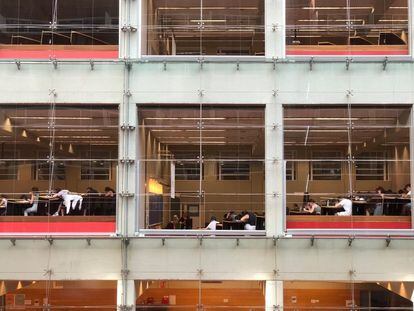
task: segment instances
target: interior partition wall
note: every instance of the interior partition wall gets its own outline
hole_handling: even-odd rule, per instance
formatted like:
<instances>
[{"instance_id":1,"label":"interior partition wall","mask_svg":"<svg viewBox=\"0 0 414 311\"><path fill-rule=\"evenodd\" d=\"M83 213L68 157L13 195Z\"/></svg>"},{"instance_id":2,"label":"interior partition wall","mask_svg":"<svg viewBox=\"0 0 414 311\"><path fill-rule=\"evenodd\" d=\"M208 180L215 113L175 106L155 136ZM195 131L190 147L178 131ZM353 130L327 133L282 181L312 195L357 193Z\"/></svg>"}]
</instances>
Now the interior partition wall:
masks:
<instances>
[{"instance_id":1,"label":"interior partition wall","mask_svg":"<svg viewBox=\"0 0 414 311\"><path fill-rule=\"evenodd\" d=\"M264 107L260 106L239 107L222 105L139 105L139 126L140 148L143 152L140 156L141 167L139 179L142 186L139 194L140 208L146 210L142 214L145 219L144 229L204 229L214 218L220 223L216 229L244 230L244 223L238 221L243 211L255 213L257 218L256 229L264 231Z\"/></svg>"}]
</instances>

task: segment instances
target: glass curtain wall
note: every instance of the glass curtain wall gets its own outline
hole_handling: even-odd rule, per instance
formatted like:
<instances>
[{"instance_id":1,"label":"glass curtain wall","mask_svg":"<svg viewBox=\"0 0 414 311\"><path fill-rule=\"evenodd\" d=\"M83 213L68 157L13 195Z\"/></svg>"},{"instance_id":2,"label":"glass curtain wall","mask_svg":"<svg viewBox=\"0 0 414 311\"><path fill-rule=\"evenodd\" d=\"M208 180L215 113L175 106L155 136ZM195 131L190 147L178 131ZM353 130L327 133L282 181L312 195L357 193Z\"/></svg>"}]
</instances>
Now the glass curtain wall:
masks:
<instances>
[{"instance_id":1,"label":"glass curtain wall","mask_svg":"<svg viewBox=\"0 0 414 311\"><path fill-rule=\"evenodd\" d=\"M409 54L408 43L409 32L408 21L408 0L389 1L383 0L379 1L367 0L358 1L336 0L332 1L320 0L288 0L286 4L286 13L287 25L286 33L287 55L405 55Z\"/></svg>"},{"instance_id":2,"label":"glass curtain wall","mask_svg":"<svg viewBox=\"0 0 414 311\"><path fill-rule=\"evenodd\" d=\"M240 310L265 311L265 282L261 281L202 281L198 280L192 281L164 280L136 280L137 310L172 310L183 311L198 310L215 311L224 309L242 311Z\"/></svg>"},{"instance_id":3,"label":"glass curtain wall","mask_svg":"<svg viewBox=\"0 0 414 311\"><path fill-rule=\"evenodd\" d=\"M114 58L118 56L119 17L118 16L118 0L18 0L14 1L0 0L0 58L14 58L18 57L31 58Z\"/></svg>"},{"instance_id":4,"label":"glass curtain wall","mask_svg":"<svg viewBox=\"0 0 414 311\"><path fill-rule=\"evenodd\" d=\"M264 0L240 0L234 1L226 0L222 1L212 0L187 0L183 1L171 0L144 0L143 4L142 55L149 55L264 55Z\"/></svg>"},{"instance_id":5,"label":"glass curtain wall","mask_svg":"<svg viewBox=\"0 0 414 311\"><path fill-rule=\"evenodd\" d=\"M294 311L311 310L353 310L357 311L362 310L400 310L405 311L412 310L414 304L411 300L411 296L414 286L413 282L337 282L315 281L284 281L284 310Z\"/></svg>"},{"instance_id":6,"label":"glass curtain wall","mask_svg":"<svg viewBox=\"0 0 414 311\"><path fill-rule=\"evenodd\" d=\"M29 105L18 104L3 106L0 113L1 122L0 157L0 191L2 199L0 222L0 232L66 232L77 231L92 232L96 231L113 232L115 224L116 204L116 184L118 149L118 107L109 105ZM99 221L99 225L95 227L90 223ZM72 222L72 224L61 224L61 222Z\"/></svg>"},{"instance_id":7,"label":"glass curtain wall","mask_svg":"<svg viewBox=\"0 0 414 311\"><path fill-rule=\"evenodd\" d=\"M286 190L287 228L390 229L411 229L410 150L411 107L394 105L348 106L331 106L284 106L284 137L286 169Z\"/></svg>"},{"instance_id":8,"label":"glass curtain wall","mask_svg":"<svg viewBox=\"0 0 414 311\"><path fill-rule=\"evenodd\" d=\"M213 221L211 229L245 230L246 218L250 217L250 224L257 230L264 230L264 107L196 106L180 106L139 106L140 138L140 149L145 151L140 157L141 167L140 184L144 185L140 190L140 198L141 214L145 221L141 225L146 228L155 229L204 229ZM248 212L249 216L243 219L243 215Z\"/></svg>"},{"instance_id":9,"label":"glass curtain wall","mask_svg":"<svg viewBox=\"0 0 414 311\"><path fill-rule=\"evenodd\" d=\"M51 310L71 310L78 311L88 309L109 311L117 309L116 294L117 281L66 281L24 280L18 281L2 280L0 283L0 311L11 310L32 310L36 311Z\"/></svg>"}]
</instances>

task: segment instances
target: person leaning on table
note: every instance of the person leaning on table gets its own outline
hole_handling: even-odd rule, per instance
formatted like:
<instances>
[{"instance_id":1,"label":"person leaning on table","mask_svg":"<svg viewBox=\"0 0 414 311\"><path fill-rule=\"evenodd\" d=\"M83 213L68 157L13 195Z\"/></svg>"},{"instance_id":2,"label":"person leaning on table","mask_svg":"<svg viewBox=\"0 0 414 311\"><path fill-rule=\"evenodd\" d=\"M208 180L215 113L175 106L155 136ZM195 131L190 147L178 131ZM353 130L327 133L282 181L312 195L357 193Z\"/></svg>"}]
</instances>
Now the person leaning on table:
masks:
<instances>
[{"instance_id":1,"label":"person leaning on table","mask_svg":"<svg viewBox=\"0 0 414 311\"><path fill-rule=\"evenodd\" d=\"M6 215L7 207L7 197L5 195L1 194L0 195L0 216L5 215Z\"/></svg>"},{"instance_id":2,"label":"person leaning on table","mask_svg":"<svg viewBox=\"0 0 414 311\"><path fill-rule=\"evenodd\" d=\"M244 222L244 229L247 230L256 230L256 226L257 218L255 214L251 212L245 211L242 212L242 216L240 219L241 222Z\"/></svg>"},{"instance_id":3,"label":"person leaning on table","mask_svg":"<svg viewBox=\"0 0 414 311\"><path fill-rule=\"evenodd\" d=\"M352 202L350 199L346 198L342 198L335 206L335 208L339 208L341 207L345 210L342 212L337 212L336 215L341 216L351 216L352 214Z\"/></svg>"}]
</instances>

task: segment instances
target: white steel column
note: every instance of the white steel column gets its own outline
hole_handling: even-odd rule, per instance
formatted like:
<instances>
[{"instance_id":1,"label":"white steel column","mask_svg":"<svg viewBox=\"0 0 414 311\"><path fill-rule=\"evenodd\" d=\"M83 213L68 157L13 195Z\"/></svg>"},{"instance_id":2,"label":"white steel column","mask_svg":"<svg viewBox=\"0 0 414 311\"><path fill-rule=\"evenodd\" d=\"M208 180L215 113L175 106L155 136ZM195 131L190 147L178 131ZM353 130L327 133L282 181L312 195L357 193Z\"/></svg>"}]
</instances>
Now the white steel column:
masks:
<instances>
[{"instance_id":1,"label":"white steel column","mask_svg":"<svg viewBox=\"0 0 414 311\"><path fill-rule=\"evenodd\" d=\"M136 295L135 288L135 284L134 280L128 280L124 281L122 280L118 280L117 283L117 309L121 311L128 311L126 310L131 311L135 310Z\"/></svg>"},{"instance_id":2,"label":"white steel column","mask_svg":"<svg viewBox=\"0 0 414 311\"><path fill-rule=\"evenodd\" d=\"M265 115L265 187L265 204L266 226L266 236L275 236L282 235L284 232L285 206L284 197L284 164L283 159L284 155L283 150L283 106L279 103L274 102L266 104Z\"/></svg>"},{"instance_id":3,"label":"white steel column","mask_svg":"<svg viewBox=\"0 0 414 311\"><path fill-rule=\"evenodd\" d=\"M283 282L281 281L266 281L265 286L265 310L268 311L279 310L283 310Z\"/></svg>"},{"instance_id":4,"label":"white steel column","mask_svg":"<svg viewBox=\"0 0 414 311\"><path fill-rule=\"evenodd\" d=\"M284 58L285 56L285 0L265 0L265 56L270 59L275 58Z\"/></svg>"},{"instance_id":5,"label":"white steel column","mask_svg":"<svg viewBox=\"0 0 414 311\"><path fill-rule=\"evenodd\" d=\"M139 31L138 27L141 13L140 6L142 1L134 0L119 0L119 27L120 31L119 36L119 58L124 59L135 58L139 58Z\"/></svg>"}]
</instances>

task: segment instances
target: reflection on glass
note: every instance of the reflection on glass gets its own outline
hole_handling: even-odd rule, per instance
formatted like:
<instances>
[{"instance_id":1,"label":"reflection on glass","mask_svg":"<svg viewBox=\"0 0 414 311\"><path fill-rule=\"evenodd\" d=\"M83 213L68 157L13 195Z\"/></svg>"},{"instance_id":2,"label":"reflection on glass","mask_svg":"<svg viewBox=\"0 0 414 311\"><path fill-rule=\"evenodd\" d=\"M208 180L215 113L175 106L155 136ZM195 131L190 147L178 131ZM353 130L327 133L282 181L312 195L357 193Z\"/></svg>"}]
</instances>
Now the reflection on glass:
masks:
<instances>
[{"instance_id":1,"label":"reflection on glass","mask_svg":"<svg viewBox=\"0 0 414 311\"><path fill-rule=\"evenodd\" d=\"M409 119L411 111L409 107L393 105L357 106L337 106L321 107L286 106L284 112L284 124L286 194L287 214L295 217L287 217L288 225L296 228L310 226L303 217L313 215L334 216L333 219L325 218L320 222L313 217L312 228L332 228L331 222L335 222L335 227L346 228L390 228L409 229L411 211L409 130L411 125ZM340 218L335 216L354 216ZM382 216L377 218L365 216Z\"/></svg>"},{"instance_id":2,"label":"reflection on glass","mask_svg":"<svg viewBox=\"0 0 414 311\"><path fill-rule=\"evenodd\" d=\"M286 2L287 9L286 13L287 23L286 35L287 53L291 55L344 55L348 54L363 55L408 55L408 7L407 0L400 0L393 2L383 0L375 2L369 1L351 1L339 0L333 1L319 0L311 2L302 0L291 0Z\"/></svg>"},{"instance_id":3,"label":"reflection on glass","mask_svg":"<svg viewBox=\"0 0 414 311\"><path fill-rule=\"evenodd\" d=\"M214 221L216 229L233 229L243 230L249 225L258 230L264 230L264 111L262 107L231 108L209 107L193 107L179 108L162 106L164 107L143 107L139 110L141 154L141 173L139 177L141 181L140 198L141 205L146 209L140 213L146 222L142 224L145 228L184 229L205 229Z\"/></svg>"}]
</instances>

